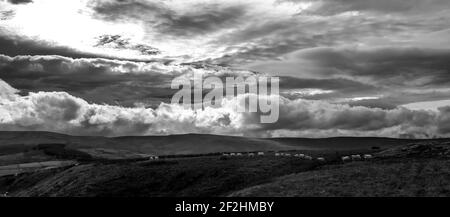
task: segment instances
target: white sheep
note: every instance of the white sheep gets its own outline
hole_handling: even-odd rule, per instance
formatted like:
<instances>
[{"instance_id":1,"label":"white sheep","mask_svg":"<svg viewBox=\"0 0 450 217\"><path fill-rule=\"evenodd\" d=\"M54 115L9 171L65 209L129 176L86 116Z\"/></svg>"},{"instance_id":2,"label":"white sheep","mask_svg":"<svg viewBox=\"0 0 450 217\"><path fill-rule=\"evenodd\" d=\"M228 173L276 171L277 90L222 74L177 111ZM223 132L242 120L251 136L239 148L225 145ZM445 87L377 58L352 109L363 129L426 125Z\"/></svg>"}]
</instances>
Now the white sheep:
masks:
<instances>
[{"instance_id":1,"label":"white sheep","mask_svg":"<svg viewBox=\"0 0 450 217\"><path fill-rule=\"evenodd\" d=\"M275 156L280 156L280 153L275 153Z\"/></svg>"},{"instance_id":2,"label":"white sheep","mask_svg":"<svg viewBox=\"0 0 450 217\"><path fill-rule=\"evenodd\" d=\"M325 162L325 158L321 157L317 158L318 161Z\"/></svg>"},{"instance_id":3,"label":"white sheep","mask_svg":"<svg viewBox=\"0 0 450 217\"><path fill-rule=\"evenodd\" d=\"M305 155L304 159L305 158L307 160L313 160L313 158L311 156Z\"/></svg>"},{"instance_id":4,"label":"white sheep","mask_svg":"<svg viewBox=\"0 0 450 217\"><path fill-rule=\"evenodd\" d=\"M235 156L237 154L233 153L230 153L230 156Z\"/></svg>"},{"instance_id":5,"label":"white sheep","mask_svg":"<svg viewBox=\"0 0 450 217\"><path fill-rule=\"evenodd\" d=\"M299 154L300 159L301 158L304 158L305 156L305 154Z\"/></svg>"},{"instance_id":6,"label":"white sheep","mask_svg":"<svg viewBox=\"0 0 450 217\"><path fill-rule=\"evenodd\" d=\"M259 152L257 153L259 156L263 156L264 154L264 152Z\"/></svg>"},{"instance_id":7,"label":"white sheep","mask_svg":"<svg viewBox=\"0 0 450 217\"><path fill-rule=\"evenodd\" d=\"M351 159L356 161L357 160L361 160L361 156L358 154L356 155L351 155Z\"/></svg>"},{"instance_id":8,"label":"white sheep","mask_svg":"<svg viewBox=\"0 0 450 217\"><path fill-rule=\"evenodd\" d=\"M242 153L237 153L236 156L242 156Z\"/></svg>"},{"instance_id":9,"label":"white sheep","mask_svg":"<svg viewBox=\"0 0 450 217\"><path fill-rule=\"evenodd\" d=\"M373 157L373 156L369 154L366 154L362 157L367 160L368 159L372 159Z\"/></svg>"},{"instance_id":10,"label":"white sheep","mask_svg":"<svg viewBox=\"0 0 450 217\"><path fill-rule=\"evenodd\" d=\"M285 156L290 157L291 155L292 154L289 153L285 154Z\"/></svg>"},{"instance_id":11,"label":"white sheep","mask_svg":"<svg viewBox=\"0 0 450 217\"><path fill-rule=\"evenodd\" d=\"M247 155L252 157L256 155L253 153L247 153L249 154Z\"/></svg>"},{"instance_id":12,"label":"white sheep","mask_svg":"<svg viewBox=\"0 0 450 217\"><path fill-rule=\"evenodd\" d=\"M341 159L343 162L350 161L350 157L348 156L344 156L342 157L341 158Z\"/></svg>"}]
</instances>

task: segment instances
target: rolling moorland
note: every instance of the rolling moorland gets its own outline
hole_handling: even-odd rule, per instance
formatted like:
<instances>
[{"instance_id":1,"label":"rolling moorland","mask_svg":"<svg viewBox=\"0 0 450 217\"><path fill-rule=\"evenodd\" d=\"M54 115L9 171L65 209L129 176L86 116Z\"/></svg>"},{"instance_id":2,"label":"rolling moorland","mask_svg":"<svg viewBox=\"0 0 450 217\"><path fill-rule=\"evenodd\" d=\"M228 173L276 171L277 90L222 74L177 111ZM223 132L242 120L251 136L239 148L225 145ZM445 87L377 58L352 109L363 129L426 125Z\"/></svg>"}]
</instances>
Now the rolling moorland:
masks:
<instances>
[{"instance_id":1,"label":"rolling moorland","mask_svg":"<svg viewBox=\"0 0 450 217\"><path fill-rule=\"evenodd\" d=\"M450 139L419 140L382 138L356 138L346 137L317 139L295 138L285 138L265 139L193 134L184 135L110 138L102 137L81 137L45 132L0 132L0 195L5 196L112 196L116 197L201 196L373 196L450 196ZM353 154L373 154L373 159L342 163L341 157ZM326 161L300 159L292 155L302 153L315 157L324 157ZM224 152L241 152L243 156L222 156ZM264 156L248 156L246 153L264 151ZM275 153L290 153L292 157L282 156L275 156ZM149 160L154 156L159 156L159 160Z\"/></svg>"}]
</instances>

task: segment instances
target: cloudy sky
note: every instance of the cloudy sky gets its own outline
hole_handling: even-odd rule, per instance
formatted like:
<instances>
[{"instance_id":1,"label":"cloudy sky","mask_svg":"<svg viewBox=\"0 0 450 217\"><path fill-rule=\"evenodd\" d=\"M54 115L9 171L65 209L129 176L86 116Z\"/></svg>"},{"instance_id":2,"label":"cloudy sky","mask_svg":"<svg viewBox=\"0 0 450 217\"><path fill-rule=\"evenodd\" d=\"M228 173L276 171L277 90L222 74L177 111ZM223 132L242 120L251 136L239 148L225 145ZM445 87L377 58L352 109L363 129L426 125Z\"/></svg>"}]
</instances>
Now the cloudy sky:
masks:
<instances>
[{"instance_id":1,"label":"cloudy sky","mask_svg":"<svg viewBox=\"0 0 450 217\"><path fill-rule=\"evenodd\" d=\"M102 135L109 136L190 133L206 133L266 137L298 136L307 137L350 136L380 136L425 138L450 136L450 1L446 0L191 0L66 0L0 0L0 130L41 130L81 135ZM199 72L206 76L239 76L264 75L280 77L280 120L271 124L260 124L256 114L235 112L232 106L241 106L245 95L224 101L221 107L195 111L169 103L175 91L170 88L171 79Z\"/></svg>"}]
</instances>

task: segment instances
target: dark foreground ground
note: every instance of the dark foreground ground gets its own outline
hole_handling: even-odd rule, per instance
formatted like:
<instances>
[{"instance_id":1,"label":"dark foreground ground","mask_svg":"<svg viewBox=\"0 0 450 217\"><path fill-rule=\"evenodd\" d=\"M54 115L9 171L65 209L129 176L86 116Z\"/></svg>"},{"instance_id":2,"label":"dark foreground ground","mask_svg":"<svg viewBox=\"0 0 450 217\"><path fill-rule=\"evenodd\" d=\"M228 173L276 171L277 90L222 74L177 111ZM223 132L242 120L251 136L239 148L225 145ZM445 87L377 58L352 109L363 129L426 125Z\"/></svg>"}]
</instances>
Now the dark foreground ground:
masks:
<instances>
[{"instance_id":1,"label":"dark foreground ground","mask_svg":"<svg viewBox=\"0 0 450 217\"><path fill-rule=\"evenodd\" d=\"M20 172L0 176L0 194L4 196L78 196L149 197L170 196L181 197L186 196L197 197L220 196L389 196L450 196L450 144L446 139L437 141L417 141L413 143L384 146L360 145L360 149L354 148L324 148L318 149L265 151L265 156L249 156L245 153L240 157L225 157L220 154L182 155L172 155L162 156L157 160L146 160L146 158L135 158L143 153L137 155L128 151L120 155L133 158L117 159L98 158L99 156L112 156L110 152L106 155L102 152L96 152L62 148L58 145L34 146L23 153L10 152L4 157L3 168L8 172L10 165L6 165L6 159L13 159L11 155L27 156L27 161L38 160L45 161L52 160L50 164L41 162L40 165L51 165L51 167L37 167L31 170L23 170L23 167L33 167L30 163L18 166ZM340 156L371 153L375 157L370 160L364 160L342 163ZM292 154L303 153L316 157L325 157L326 162L302 159L292 156L274 156L279 152ZM55 163L59 160L63 162L58 167ZM87 155L94 152L95 156Z\"/></svg>"}]
</instances>

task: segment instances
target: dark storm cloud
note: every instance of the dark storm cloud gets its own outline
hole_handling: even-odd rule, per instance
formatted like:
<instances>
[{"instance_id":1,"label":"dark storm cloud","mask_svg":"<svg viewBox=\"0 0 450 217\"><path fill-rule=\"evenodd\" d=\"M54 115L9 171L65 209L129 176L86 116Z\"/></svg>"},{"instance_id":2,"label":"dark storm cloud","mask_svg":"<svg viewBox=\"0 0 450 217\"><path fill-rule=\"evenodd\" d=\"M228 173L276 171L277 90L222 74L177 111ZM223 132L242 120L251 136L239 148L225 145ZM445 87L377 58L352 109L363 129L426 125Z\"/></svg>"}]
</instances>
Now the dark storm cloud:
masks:
<instances>
[{"instance_id":1,"label":"dark storm cloud","mask_svg":"<svg viewBox=\"0 0 450 217\"><path fill-rule=\"evenodd\" d=\"M357 106L371 108L378 108L388 110L394 109L398 108L399 105L388 100L389 99L382 98L378 98L380 99L366 99L355 101L351 101L344 103L352 106Z\"/></svg>"},{"instance_id":2,"label":"dark storm cloud","mask_svg":"<svg viewBox=\"0 0 450 217\"><path fill-rule=\"evenodd\" d=\"M420 88L435 87L447 87L450 83L450 50L446 49L403 48L313 48L298 51L291 54L284 60L261 63L253 67L254 71L260 69L264 71L264 68L270 67L270 70L293 76L299 76L307 74L317 76L322 78L332 76L342 77L349 76L354 79L363 78L368 78L377 84L389 87L416 87Z\"/></svg>"},{"instance_id":3,"label":"dark storm cloud","mask_svg":"<svg viewBox=\"0 0 450 217\"><path fill-rule=\"evenodd\" d=\"M378 0L374 1L368 0L281 0L279 1L300 2L315 2L319 5L310 10L303 13L308 13L324 15L333 15L349 11L366 11L386 13L425 13L434 12L450 8L450 3L446 0L430 0L426 1L422 0Z\"/></svg>"},{"instance_id":4,"label":"dark storm cloud","mask_svg":"<svg viewBox=\"0 0 450 217\"><path fill-rule=\"evenodd\" d=\"M403 105L418 102L428 102L450 99L450 93L448 89L450 83L450 50L444 49L412 48L360 48L348 47L346 48L317 48L300 50L289 55L284 60L265 62L252 68L257 71L276 72L274 74L288 75L299 79L290 79L286 81L300 86L325 90L333 90L333 92L300 97L304 99L315 99L333 101L354 106L361 106L373 108L393 109ZM306 75L315 79L304 79Z\"/></svg>"},{"instance_id":5,"label":"dark storm cloud","mask_svg":"<svg viewBox=\"0 0 450 217\"><path fill-rule=\"evenodd\" d=\"M352 44L393 44L395 47L395 41L400 39L406 40L416 34L420 34L424 32L429 32L438 31L443 29L450 28L449 24L439 16L435 17L433 16L414 18L406 17L402 16L393 18L389 18L384 16L365 16L363 14L352 16L335 16L328 18L313 18L306 16L300 16L287 19L265 21L261 21L245 28L233 31L214 40L212 44L222 43L229 45L225 51L226 55L215 59L206 59L207 62L237 66L254 62L260 60L272 60L291 52L302 49L318 47L331 47ZM428 42L431 39L423 39Z\"/></svg>"},{"instance_id":6,"label":"dark storm cloud","mask_svg":"<svg viewBox=\"0 0 450 217\"><path fill-rule=\"evenodd\" d=\"M294 55L299 59L305 60L311 63L315 67L311 70L315 73L319 73L325 76L342 75L348 75L356 77L368 77L381 84L386 85L395 85L417 87L447 87L450 83L450 50L444 49L403 48L386 48L364 49L317 48L305 51L301 51Z\"/></svg>"},{"instance_id":7,"label":"dark storm cloud","mask_svg":"<svg viewBox=\"0 0 450 217\"><path fill-rule=\"evenodd\" d=\"M170 102L173 94L179 90L169 88L170 84L175 77L191 73L195 70L199 73L203 72L222 77L242 74L238 71L222 69L218 67L207 68L207 67L196 68L189 65L180 66L176 65L167 65L157 62L150 63L113 60L97 58L93 59L84 58L80 59L76 59L58 56L20 56L12 57L0 55L0 78L15 88L21 90L21 94L26 94L30 92L45 91L64 91L93 103L104 103L116 105L129 106L142 105L156 107L162 102Z\"/></svg>"},{"instance_id":8,"label":"dark storm cloud","mask_svg":"<svg viewBox=\"0 0 450 217\"><path fill-rule=\"evenodd\" d=\"M110 21L127 20L133 20L145 22L149 32L158 33L163 35L184 36L194 36L212 32L237 22L239 18L245 14L245 9L242 5L236 6L221 7L217 4L198 4L196 11L188 12L181 14L164 5L162 2L158 3L136 0L126 0L122 1L104 1L92 2L91 7L98 13L94 16Z\"/></svg>"},{"instance_id":9,"label":"dark storm cloud","mask_svg":"<svg viewBox=\"0 0 450 217\"><path fill-rule=\"evenodd\" d=\"M373 91L377 89L375 86L351 80L341 78L333 79L310 79L293 77L285 76L280 76L280 88L286 89L305 88L315 88L327 90L336 90L349 93L354 92Z\"/></svg>"},{"instance_id":10,"label":"dark storm cloud","mask_svg":"<svg viewBox=\"0 0 450 217\"><path fill-rule=\"evenodd\" d=\"M66 91L74 95L95 103L100 103L117 104L128 106L132 106L138 102L145 104L150 104L154 103L158 104L162 101L169 101L171 95L174 91L169 88L174 75L169 73L178 73L176 72L159 72L157 66L144 68L144 63L125 62L102 59L74 59L56 56L21 56L13 58L0 55L0 78L14 87L20 89L24 95L29 92L44 91Z\"/></svg>"},{"instance_id":11,"label":"dark storm cloud","mask_svg":"<svg viewBox=\"0 0 450 217\"><path fill-rule=\"evenodd\" d=\"M409 90L396 91L395 89L389 89L382 92L383 96L373 99L363 99L355 101L350 101L344 102L351 106L362 106L372 108L393 109L403 105L418 102L430 102L444 100L448 100L450 95L450 90L442 91L424 90L421 92L416 92Z\"/></svg>"},{"instance_id":12,"label":"dark storm cloud","mask_svg":"<svg viewBox=\"0 0 450 217\"><path fill-rule=\"evenodd\" d=\"M313 79L284 76L280 77L280 91L283 96L290 99L294 99L323 100L330 100L332 101L338 99L358 97L363 97L369 95L375 95L383 93L384 88L378 87L360 82L342 78L332 79ZM309 89L314 92L308 94ZM302 94L302 90L307 91ZM315 89L319 92L314 93Z\"/></svg>"},{"instance_id":13,"label":"dark storm cloud","mask_svg":"<svg viewBox=\"0 0 450 217\"><path fill-rule=\"evenodd\" d=\"M81 51L71 48L63 46L57 45L47 42L39 40L29 39L22 37L13 37L7 36L0 34L0 54L11 56L24 55L58 55L75 58L93 58L105 56L101 55L92 54Z\"/></svg>"},{"instance_id":14,"label":"dark storm cloud","mask_svg":"<svg viewBox=\"0 0 450 217\"><path fill-rule=\"evenodd\" d=\"M224 27L231 24L236 23L241 16L245 14L245 9L241 6L231 6L226 8L212 7L207 7L203 8L200 12L189 13L181 15L169 14L165 14L163 22L156 27L164 34L174 35L181 36L189 36L207 33L212 32L216 30L220 30Z\"/></svg>"},{"instance_id":15,"label":"dark storm cloud","mask_svg":"<svg viewBox=\"0 0 450 217\"><path fill-rule=\"evenodd\" d=\"M438 129L441 134L442 133L449 133L450 131L450 106L446 106L448 107L443 107L439 109L441 116L440 120L439 118Z\"/></svg>"},{"instance_id":16,"label":"dark storm cloud","mask_svg":"<svg viewBox=\"0 0 450 217\"><path fill-rule=\"evenodd\" d=\"M7 0L9 3L14 4L26 4L31 3L34 1L30 0Z\"/></svg>"},{"instance_id":17,"label":"dark storm cloud","mask_svg":"<svg viewBox=\"0 0 450 217\"><path fill-rule=\"evenodd\" d=\"M82 51L71 47L60 45L46 41L37 39L33 39L25 37L1 35L1 28L0 31L0 54L11 56L28 55L57 55L72 58L102 58L109 59L128 60L142 62L164 61L164 59L123 57L118 57L113 54L108 54ZM161 53L158 49L144 44L132 44L128 42L128 44L120 49L126 49L136 51L141 55L150 56ZM169 58L165 61L172 61ZM114 47L119 49L119 47Z\"/></svg>"}]
</instances>

